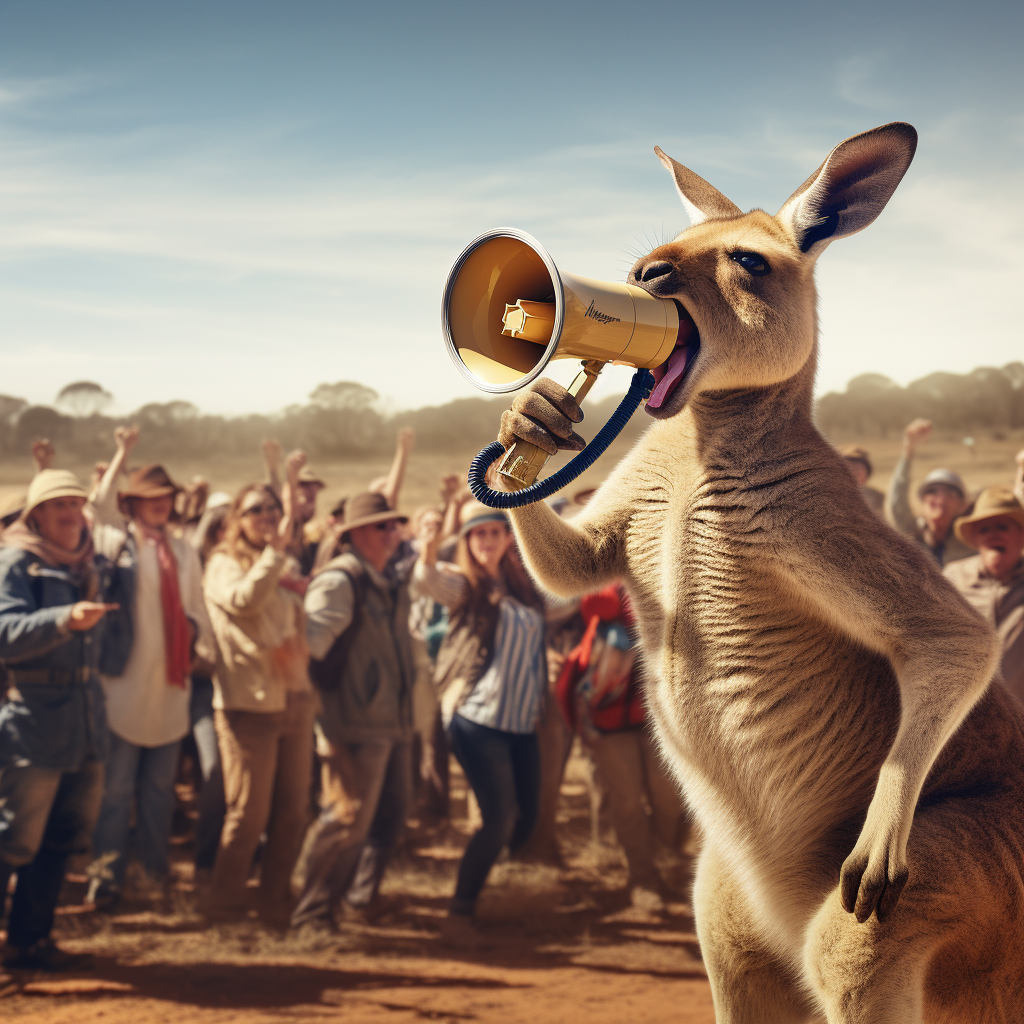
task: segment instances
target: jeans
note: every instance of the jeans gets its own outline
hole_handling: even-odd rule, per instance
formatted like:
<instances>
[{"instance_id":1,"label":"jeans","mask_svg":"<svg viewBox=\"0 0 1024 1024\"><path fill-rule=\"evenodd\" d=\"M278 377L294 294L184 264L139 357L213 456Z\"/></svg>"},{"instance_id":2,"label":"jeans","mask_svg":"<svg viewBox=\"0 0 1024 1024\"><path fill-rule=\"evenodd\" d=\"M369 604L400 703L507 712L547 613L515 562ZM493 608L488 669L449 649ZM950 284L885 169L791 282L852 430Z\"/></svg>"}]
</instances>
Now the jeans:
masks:
<instances>
[{"instance_id":1,"label":"jeans","mask_svg":"<svg viewBox=\"0 0 1024 1024\"><path fill-rule=\"evenodd\" d=\"M143 867L152 876L163 879L169 872L169 844L174 808L174 786L180 751L180 740L157 747L140 747L111 732L102 805L93 841L96 858L114 855L108 866L112 876L104 879L118 889L123 884L131 826L131 813L134 802L136 822L133 845Z\"/></svg>"},{"instance_id":2,"label":"jeans","mask_svg":"<svg viewBox=\"0 0 1024 1024\"><path fill-rule=\"evenodd\" d=\"M326 760L333 776L332 784L325 792L330 802L322 812L306 856L304 888L291 920L294 927L317 921L331 922L334 910L344 897L354 907L366 907L373 901L387 865L399 842L410 807L412 794L411 743L407 741L379 741L344 745Z\"/></svg>"},{"instance_id":3,"label":"jeans","mask_svg":"<svg viewBox=\"0 0 1024 1024\"><path fill-rule=\"evenodd\" d=\"M213 912L246 910L246 887L256 850L264 831L267 839L262 859L259 899L261 912L276 920L290 909L290 880L308 822L308 797L312 767L315 702L312 692L291 692L285 710L267 713L241 710L217 710L215 719L224 774L227 814L211 878L208 909Z\"/></svg>"},{"instance_id":4,"label":"jeans","mask_svg":"<svg viewBox=\"0 0 1024 1024\"><path fill-rule=\"evenodd\" d=\"M195 868L212 870L219 845L226 812L223 774L214 719L212 681L207 677L193 675L190 709L193 736L197 750L202 781L198 802L198 814L195 832Z\"/></svg>"},{"instance_id":5,"label":"jeans","mask_svg":"<svg viewBox=\"0 0 1024 1024\"><path fill-rule=\"evenodd\" d=\"M475 795L481 811L482 825L470 840L460 864L456 889L449 909L452 914L470 915L491 869L503 848L518 849L528 840L537 820L540 786L540 758L536 733L518 734L493 729L473 723L456 713L451 720L449 732L453 751Z\"/></svg>"},{"instance_id":6,"label":"jeans","mask_svg":"<svg viewBox=\"0 0 1024 1024\"><path fill-rule=\"evenodd\" d=\"M12 869L18 874L8 925L8 943L22 950L50 935L68 856L87 851L102 797L103 763L88 756L76 771L64 771L36 766L5 766L0 769L0 875L5 883Z\"/></svg>"}]
</instances>

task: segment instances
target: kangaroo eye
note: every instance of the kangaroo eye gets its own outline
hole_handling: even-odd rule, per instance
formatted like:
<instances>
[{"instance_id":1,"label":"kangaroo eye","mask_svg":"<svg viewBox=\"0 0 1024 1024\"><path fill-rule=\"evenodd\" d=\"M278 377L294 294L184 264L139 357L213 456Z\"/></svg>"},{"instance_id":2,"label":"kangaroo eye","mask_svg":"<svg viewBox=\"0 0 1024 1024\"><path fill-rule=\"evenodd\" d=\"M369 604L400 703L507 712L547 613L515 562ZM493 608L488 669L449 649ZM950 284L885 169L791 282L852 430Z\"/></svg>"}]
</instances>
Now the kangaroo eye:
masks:
<instances>
[{"instance_id":1,"label":"kangaroo eye","mask_svg":"<svg viewBox=\"0 0 1024 1024\"><path fill-rule=\"evenodd\" d=\"M765 259L757 253L745 251L735 252L730 254L730 258L741 266L749 273L753 276L759 277L768 275L772 270Z\"/></svg>"}]
</instances>

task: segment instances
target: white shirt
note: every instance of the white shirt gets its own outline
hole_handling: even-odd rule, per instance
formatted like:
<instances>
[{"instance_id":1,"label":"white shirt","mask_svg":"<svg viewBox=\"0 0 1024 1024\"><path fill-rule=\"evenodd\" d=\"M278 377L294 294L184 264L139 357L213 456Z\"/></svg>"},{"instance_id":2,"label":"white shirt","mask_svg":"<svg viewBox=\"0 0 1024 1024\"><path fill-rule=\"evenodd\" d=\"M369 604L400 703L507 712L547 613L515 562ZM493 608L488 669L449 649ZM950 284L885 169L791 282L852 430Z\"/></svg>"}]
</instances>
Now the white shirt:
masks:
<instances>
[{"instance_id":1,"label":"white shirt","mask_svg":"<svg viewBox=\"0 0 1024 1024\"><path fill-rule=\"evenodd\" d=\"M100 676L106 695L107 718L111 730L124 740L141 747L158 747L180 740L190 729L190 681L183 687L170 685L167 679L165 642L157 546L132 524L127 524L116 510L116 498L112 485L106 493L102 488L96 499L94 537L96 548L114 558L123 546L128 530L132 531L137 547L134 606L132 610L133 643L124 672L120 677ZM213 633L202 593L202 572L197 553L183 538L168 536L169 545L177 563L179 588L185 614L198 627L197 650L207 658L213 657Z\"/></svg>"}]
</instances>

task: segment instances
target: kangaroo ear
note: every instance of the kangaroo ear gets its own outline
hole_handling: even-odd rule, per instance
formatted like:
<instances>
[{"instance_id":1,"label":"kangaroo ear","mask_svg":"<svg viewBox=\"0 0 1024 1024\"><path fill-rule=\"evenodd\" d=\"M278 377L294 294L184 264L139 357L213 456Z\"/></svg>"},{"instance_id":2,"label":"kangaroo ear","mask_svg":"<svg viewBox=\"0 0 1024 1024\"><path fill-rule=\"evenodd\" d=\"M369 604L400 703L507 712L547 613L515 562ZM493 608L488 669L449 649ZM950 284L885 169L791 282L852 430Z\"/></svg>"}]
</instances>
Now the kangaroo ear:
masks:
<instances>
[{"instance_id":1,"label":"kangaroo ear","mask_svg":"<svg viewBox=\"0 0 1024 1024\"><path fill-rule=\"evenodd\" d=\"M696 225L709 218L734 216L743 213L739 208L701 177L666 155L657 145L655 152L664 166L672 173L679 194L690 218L692 224Z\"/></svg>"},{"instance_id":2,"label":"kangaroo ear","mask_svg":"<svg viewBox=\"0 0 1024 1024\"><path fill-rule=\"evenodd\" d=\"M817 257L833 239L850 235L868 226L880 214L908 169L916 150L917 132L910 124L894 122L850 138L834 148L825 161L784 204L777 217L791 232L801 251Z\"/></svg>"}]
</instances>

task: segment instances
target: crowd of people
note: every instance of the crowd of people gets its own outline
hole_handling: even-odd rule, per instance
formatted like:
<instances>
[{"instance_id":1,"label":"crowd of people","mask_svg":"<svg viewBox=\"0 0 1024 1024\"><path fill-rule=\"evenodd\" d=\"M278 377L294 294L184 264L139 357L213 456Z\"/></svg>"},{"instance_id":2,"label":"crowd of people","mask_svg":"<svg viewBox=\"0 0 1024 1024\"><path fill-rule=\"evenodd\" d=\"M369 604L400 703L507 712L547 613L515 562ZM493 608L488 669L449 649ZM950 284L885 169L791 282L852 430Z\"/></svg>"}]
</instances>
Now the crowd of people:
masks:
<instances>
[{"instance_id":1,"label":"crowd of people","mask_svg":"<svg viewBox=\"0 0 1024 1024\"><path fill-rule=\"evenodd\" d=\"M479 810L479 823L462 856L442 933L452 943L478 941L477 901L500 854L549 857L555 848L558 791L575 736L589 757L627 863L631 900L657 910L673 895L655 852L680 853L689 821L648 731L629 595L619 583L579 601L555 599L537 590L519 558L507 516L475 502L457 474L441 480L440 501L405 514L399 500L414 437L402 430L389 475L317 515L324 483L298 451L285 457L275 441L263 444L264 478L230 496L196 479L183 488L159 465L130 466L139 431L125 426L115 432L115 451L86 488L70 471L53 468L56 452L45 440L32 446L38 473L0 512L0 916L10 895L3 963L10 969L62 970L82 966L81 958L57 947L50 936L69 858L89 854L87 901L100 912L120 905L131 870L156 892L167 885L175 790L186 736L194 741L201 783L193 839L195 877L203 915L216 923L256 916L270 928L334 931L348 920L369 922L383 911L380 885L411 818L441 825L449 815L450 758L458 763ZM998 630L1003 642L1002 683L1024 701L1024 451L1012 487L992 486L972 496L956 472L934 469L917 486L919 517L910 502L913 457L932 425L910 423L887 496L870 487L870 455L859 447L842 452L870 507L933 554L956 589ZM581 492L556 508L569 515L593 493Z\"/></svg>"}]
</instances>

